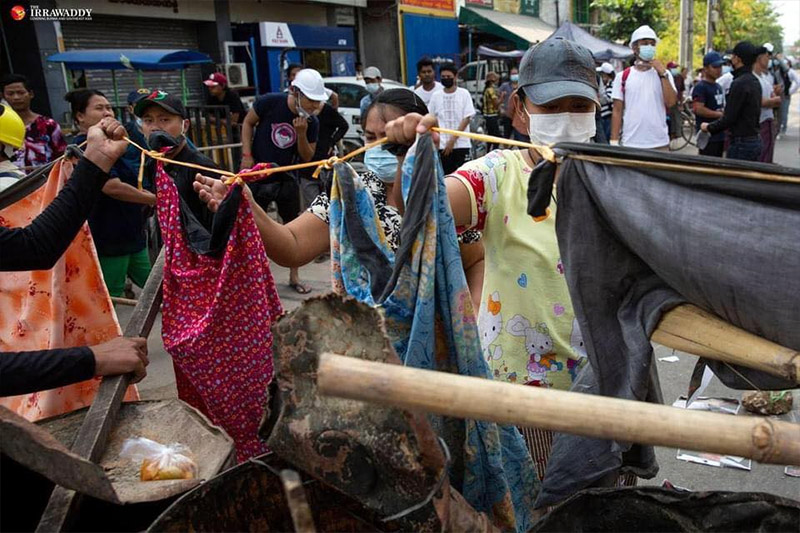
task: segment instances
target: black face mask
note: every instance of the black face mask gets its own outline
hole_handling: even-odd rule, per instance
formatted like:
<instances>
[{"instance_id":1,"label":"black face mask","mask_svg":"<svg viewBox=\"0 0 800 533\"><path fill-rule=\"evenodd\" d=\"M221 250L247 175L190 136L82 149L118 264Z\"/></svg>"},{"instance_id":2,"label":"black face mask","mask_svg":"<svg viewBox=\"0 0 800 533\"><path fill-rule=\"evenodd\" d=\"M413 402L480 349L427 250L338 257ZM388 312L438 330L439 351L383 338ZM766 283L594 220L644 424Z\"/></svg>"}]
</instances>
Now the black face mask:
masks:
<instances>
[{"instance_id":1,"label":"black face mask","mask_svg":"<svg viewBox=\"0 0 800 533\"><path fill-rule=\"evenodd\" d=\"M452 78L447 78L445 79L441 79L441 81L442 85L446 88L451 88L454 84L456 79Z\"/></svg>"},{"instance_id":2,"label":"black face mask","mask_svg":"<svg viewBox=\"0 0 800 533\"><path fill-rule=\"evenodd\" d=\"M173 148L178 146L185 140L185 136L182 133L179 137L175 137L163 131L154 131L148 138L148 145L151 150L161 151L164 148Z\"/></svg>"}]
</instances>

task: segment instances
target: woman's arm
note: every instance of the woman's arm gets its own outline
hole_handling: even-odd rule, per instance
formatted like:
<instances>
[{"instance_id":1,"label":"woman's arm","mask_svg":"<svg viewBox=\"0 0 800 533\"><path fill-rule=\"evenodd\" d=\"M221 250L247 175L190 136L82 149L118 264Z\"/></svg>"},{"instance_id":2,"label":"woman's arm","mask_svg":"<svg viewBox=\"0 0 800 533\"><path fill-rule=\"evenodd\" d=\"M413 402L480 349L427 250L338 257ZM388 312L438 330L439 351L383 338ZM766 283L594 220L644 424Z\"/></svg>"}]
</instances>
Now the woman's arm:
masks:
<instances>
[{"instance_id":1,"label":"woman's arm","mask_svg":"<svg viewBox=\"0 0 800 533\"><path fill-rule=\"evenodd\" d=\"M484 267L485 263L484 258L485 253L482 241L472 243L459 245L461 254L462 262L474 309L475 316L477 317L479 311L482 294L484 275Z\"/></svg>"},{"instance_id":2,"label":"woman's arm","mask_svg":"<svg viewBox=\"0 0 800 533\"><path fill-rule=\"evenodd\" d=\"M434 127L439 126L436 116L432 114L424 116L415 113L411 113L390 122L386 124L386 133L389 143L408 145L412 144L416 139L417 134L424 134ZM445 181L448 197L456 226L469 226L472 218L471 197L467 186L458 179L448 177ZM401 214L405 211L402 196L402 178L398 177L395 181L395 185L392 192L393 198ZM438 134L433 132L433 142L438 145Z\"/></svg>"},{"instance_id":3,"label":"woman's arm","mask_svg":"<svg viewBox=\"0 0 800 533\"><path fill-rule=\"evenodd\" d=\"M289 268L303 266L330 249L329 226L313 214L305 211L296 219L284 226L273 219L254 201L249 187L245 186L242 193L249 202L268 257L279 265ZM220 203L227 195L227 186L218 180L197 173L194 185L195 191L212 212L216 212Z\"/></svg>"}]
</instances>

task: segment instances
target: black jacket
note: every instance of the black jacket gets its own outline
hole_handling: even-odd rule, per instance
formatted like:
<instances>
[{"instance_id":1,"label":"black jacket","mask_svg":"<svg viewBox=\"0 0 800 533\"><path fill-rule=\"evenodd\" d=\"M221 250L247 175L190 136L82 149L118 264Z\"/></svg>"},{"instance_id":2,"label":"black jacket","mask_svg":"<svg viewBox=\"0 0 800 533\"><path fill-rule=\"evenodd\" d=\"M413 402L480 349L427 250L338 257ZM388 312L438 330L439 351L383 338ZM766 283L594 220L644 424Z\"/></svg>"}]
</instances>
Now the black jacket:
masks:
<instances>
[{"instance_id":1,"label":"black jacket","mask_svg":"<svg viewBox=\"0 0 800 533\"><path fill-rule=\"evenodd\" d=\"M732 137L750 137L759 135L759 122L761 107L761 84L749 68L741 67L734 72L734 79L731 85L724 111L723 117L708 124L708 130L712 135L725 130L730 130Z\"/></svg>"},{"instance_id":2,"label":"black jacket","mask_svg":"<svg viewBox=\"0 0 800 533\"><path fill-rule=\"evenodd\" d=\"M75 383L93 378L95 370L95 360L93 352L87 347L77 347L24 352L0 352L0 396L6 396L24 394L50 389Z\"/></svg>"},{"instance_id":3,"label":"black jacket","mask_svg":"<svg viewBox=\"0 0 800 533\"><path fill-rule=\"evenodd\" d=\"M319 133L314 156L314 160L319 160L327 158L332 148L348 132L348 124L345 118L340 115L330 104L325 104L322 110L318 116L319 122Z\"/></svg>"},{"instance_id":4,"label":"black jacket","mask_svg":"<svg viewBox=\"0 0 800 533\"><path fill-rule=\"evenodd\" d=\"M50 269L63 254L83 225L101 193L102 188L108 179L108 175L90 161L82 159L78 164L64 187L48 207L27 226L22 228L10 228L0 227L0 271L21 271Z\"/></svg>"}]
</instances>

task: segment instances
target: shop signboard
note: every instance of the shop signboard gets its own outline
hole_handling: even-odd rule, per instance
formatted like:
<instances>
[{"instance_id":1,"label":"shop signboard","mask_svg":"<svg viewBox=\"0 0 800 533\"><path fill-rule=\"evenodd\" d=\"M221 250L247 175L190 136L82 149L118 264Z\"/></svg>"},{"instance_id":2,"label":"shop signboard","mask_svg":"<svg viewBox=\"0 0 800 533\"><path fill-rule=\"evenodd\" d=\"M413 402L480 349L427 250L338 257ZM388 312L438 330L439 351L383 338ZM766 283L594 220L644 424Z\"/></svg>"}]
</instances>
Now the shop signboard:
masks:
<instances>
[{"instance_id":1,"label":"shop signboard","mask_svg":"<svg viewBox=\"0 0 800 533\"><path fill-rule=\"evenodd\" d=\"M507 13L518 14L520 13L520 0L494 0L494 10Z\"/></svg>"},{"instance_id":2,"label":"shop signboard","mask_svg":"<svg viewBox=\"0 0 800 533\"><path fill-rule=\"evenodd\" d=\"M480 7L484 8L493 9L493 0L466 0L466 5L472 7Z\"/></svg>"},{"instance_id":3,"label":"shop signboard","mask_svg":"<svg viewBox=\"0 0 800 533\"><path fill-rule=\"evenodd\" d=\"M520 14L522 14L537 17L539 16L539 0L520 0Z\"/></svg>"},{"instance_id":4,"label":"shop signboard","mask_svg":"<svg viewBox=\"0 0 800 533\"><path fill-rule=\"evenodd\" d=\"M294 48L296 45L288 24L275 22L260 22L260 34L262 46L280 48Z\"/></svg>"},{"instance_id":5,"label":"shop signboard","mask_svg":"<svg viewBox=\"0 0 800 533\"><path fill-rule=\"evenodd\" d=\"M455 0L400 0L400 5L406 6L427 9L434 9L436 10L454 12L455 10Z\"/></svg>"}]
</instances>

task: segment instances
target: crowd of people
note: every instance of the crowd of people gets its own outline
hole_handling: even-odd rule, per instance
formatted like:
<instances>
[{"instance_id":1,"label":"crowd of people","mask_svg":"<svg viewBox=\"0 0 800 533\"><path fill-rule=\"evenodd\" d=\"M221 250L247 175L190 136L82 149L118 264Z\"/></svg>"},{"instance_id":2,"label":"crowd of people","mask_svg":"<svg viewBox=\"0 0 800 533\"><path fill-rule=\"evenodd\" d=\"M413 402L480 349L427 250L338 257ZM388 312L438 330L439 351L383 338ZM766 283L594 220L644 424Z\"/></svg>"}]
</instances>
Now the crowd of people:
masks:
<instances>
[{"instance_id":1,"label":"crowd of people","mask_svg":"<svg viewBox=\"0 0 800 533\"><path fill-rule=\"evenodd\" d=\"M647 25L632 33L630 44L636 59L620 72L609 63L598 64L588 49L564 38L553 38L527 51L502 84L498 73L488 73L481 106L488 134L541 144L603 142L631 148L667 150L670 143L669 110L691 94L701 155L772 162L776 135L784 131L789 102L800 82L790 64L770 47L740 42L728 54L706 53L698 80L688 80L677 65L656 58L657 34ZM586 361L586 351L570 299L555 231L555 214L535 223L527 213L527 190L532 170L542 158L535 149L495 150L472 161L469 138L442 133L436 135L452 214L459 233L464 271L476 308L484 355L496 380L567 390ZM0 270L48 269L87 219L110 295L123 296L127 279L142 287L152 268L146 250L146 223L158 199L153 183L155 162L149 159L140 170L140 151L123 140L123 136L177 161L219 169L186 138L190 120L180 97L157 89L132 91L127 101L135 118L123 126L115 120L113 107L101 91L83 88L66 94L75 128L74 144L86 143L84 157L59 197L27 228L0 228ZM287 91L259 96L248 111L223 74L212 74L206 81L209 105L228 105L232 122L241 123L242 170L261 164L282 166L330 158L349 127L337 110L337 99L316 70L289 65ZM417 64L418 83L411 88L386 88L379 68L370 65L361 72L367 93L360 102L360 123L367 143L386 137L393 147L413 145L418 135L437 127L466 132L477 112L471 93L458 85L458 69L452 64L436 65L424 57ZM330 252L330 190L309 171L277 173L243 187L268 258L290 269L289 285L302 295L312 290L300 280L298 268ZM3 353L1 395L29 392L99 375L133 372L141 379L147 361L147 347L142 339L128 339L91 347L31 353ZM0 106L0 180L1 187L63 154L67 145L57 121L31 111L32 90L24 76L10 76L0 88L8 105ZM370 194L389 247L397 249L404 210L401 188L394 185L401 176L404 151L379 146L366 151L361 179ZM163 168L176 185L180 198L197 217L190 222L211 231L219 207L230 190L219 174L167 163ZM266 213L271 202L276 202L280 222Z\"/></svg>"}]
</instances>

